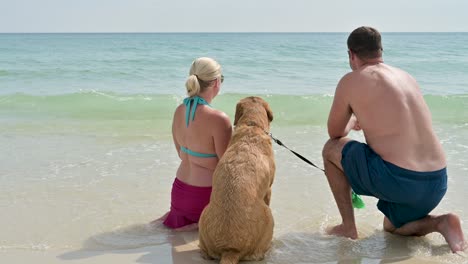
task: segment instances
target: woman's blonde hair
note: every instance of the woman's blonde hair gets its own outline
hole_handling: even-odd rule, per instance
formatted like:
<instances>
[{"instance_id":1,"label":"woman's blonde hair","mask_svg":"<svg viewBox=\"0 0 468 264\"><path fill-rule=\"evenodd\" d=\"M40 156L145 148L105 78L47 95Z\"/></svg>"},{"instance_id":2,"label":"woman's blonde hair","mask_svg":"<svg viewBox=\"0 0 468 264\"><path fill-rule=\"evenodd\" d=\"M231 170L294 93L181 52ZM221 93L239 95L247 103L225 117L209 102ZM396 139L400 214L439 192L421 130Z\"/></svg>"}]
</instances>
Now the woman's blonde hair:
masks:
<instances>
[{"instance_id":1,"label":"woman's blonde hair","mask_svg":"<svg viewBox=\"0 0 468 264\"><path fill-rule=\"evenodd\" d=\"M191 97L199 94L209 87L210 87L213 82L214 81L221 76L221 68L220 64L211 58L205 57L200 57L193 61L190 69L189 76L185 84L186 86L188 96Z\"/></svg>"}]
</instances>

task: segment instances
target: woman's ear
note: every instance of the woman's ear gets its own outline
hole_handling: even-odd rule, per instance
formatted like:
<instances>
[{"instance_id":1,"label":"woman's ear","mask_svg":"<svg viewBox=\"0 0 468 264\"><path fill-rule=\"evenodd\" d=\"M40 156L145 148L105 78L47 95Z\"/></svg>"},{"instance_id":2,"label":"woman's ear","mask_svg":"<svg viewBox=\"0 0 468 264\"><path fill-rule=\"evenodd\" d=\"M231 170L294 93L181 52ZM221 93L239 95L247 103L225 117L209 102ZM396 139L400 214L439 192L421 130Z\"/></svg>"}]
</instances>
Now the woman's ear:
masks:
<instances>
[{"instance_id":1,"label":"woman's ear","mask_svg":"<svg viewBox=\"0 0 468 264\"><path fill-rule=\"evenodd\" d=\"M211 85L211 89L212 89L214 93L213 92L214 96L215 96L219 94L221 83L219 79L217 79L213 81Z\"/></svg>"}]
</instances>

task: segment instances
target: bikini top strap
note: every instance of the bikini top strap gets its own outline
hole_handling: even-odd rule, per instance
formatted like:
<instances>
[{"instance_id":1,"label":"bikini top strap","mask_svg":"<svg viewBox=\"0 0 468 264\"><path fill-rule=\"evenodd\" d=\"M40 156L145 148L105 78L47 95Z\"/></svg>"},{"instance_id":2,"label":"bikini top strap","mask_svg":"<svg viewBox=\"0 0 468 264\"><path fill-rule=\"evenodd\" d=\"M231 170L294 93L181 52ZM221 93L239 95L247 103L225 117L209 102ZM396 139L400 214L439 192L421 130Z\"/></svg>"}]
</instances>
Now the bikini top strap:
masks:
<instances>
[{"instance_id":1,"label":"bikini top strap","mask_svg":"<svg viewBox=\"0 0 468 264\"><path fill-rule=\"evenodd\" d=\"M186 107L186 115L185 113L186 126L188 127L191 118L192 122L194 119L195 112L198 104L207 105L211 107L211 105L202 98L198 96L194 96L192 97L188 97L183 100L183 102ZM190 112L190 108L192 107L192 109Z\"/></svg>"}]
</instances>

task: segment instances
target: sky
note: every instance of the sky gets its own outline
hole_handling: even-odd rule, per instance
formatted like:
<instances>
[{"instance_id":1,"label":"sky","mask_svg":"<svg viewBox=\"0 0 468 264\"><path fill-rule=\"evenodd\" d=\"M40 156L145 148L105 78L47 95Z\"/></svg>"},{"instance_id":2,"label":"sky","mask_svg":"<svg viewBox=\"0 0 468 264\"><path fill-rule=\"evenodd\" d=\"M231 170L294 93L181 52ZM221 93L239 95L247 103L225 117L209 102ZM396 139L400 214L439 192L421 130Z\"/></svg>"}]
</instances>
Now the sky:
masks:
<instances>
[{"instance_id":1,"label":"sky","mask_svg":"<svg viewBox=\"0 0 468 264\"><path fill-rule=\"evenodd\" d=\"M27 32L228 32L349 32L360 25L372 26L383 32L468 32L468 0L395 0L389 1L367 0L253 0L124 0L0 0L0 33Z\"/></svg>"}]
</instances>

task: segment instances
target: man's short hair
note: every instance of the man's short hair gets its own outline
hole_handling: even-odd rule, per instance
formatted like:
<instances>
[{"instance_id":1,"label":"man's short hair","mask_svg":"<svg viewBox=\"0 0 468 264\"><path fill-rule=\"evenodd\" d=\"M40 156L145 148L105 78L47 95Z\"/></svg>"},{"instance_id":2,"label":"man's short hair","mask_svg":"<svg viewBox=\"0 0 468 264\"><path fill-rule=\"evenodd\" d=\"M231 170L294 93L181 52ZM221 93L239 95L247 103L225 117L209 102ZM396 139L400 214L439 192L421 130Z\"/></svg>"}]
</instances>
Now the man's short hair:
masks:
<instances>
[{"instance_id":1,"label":"man's short hair","mask_svg":"<svg viewBox=\"0 0 468 264\"><path fill-rule=\"evenodd\" d=\"M359 58L364 59L369 59L378 58L382 56L382 52L383 50L381 40L381 34L375 28L362 26L354 30L349 36L347 40L347 45L349 50L356 54Z\"/></svg>"}]
</instances>

